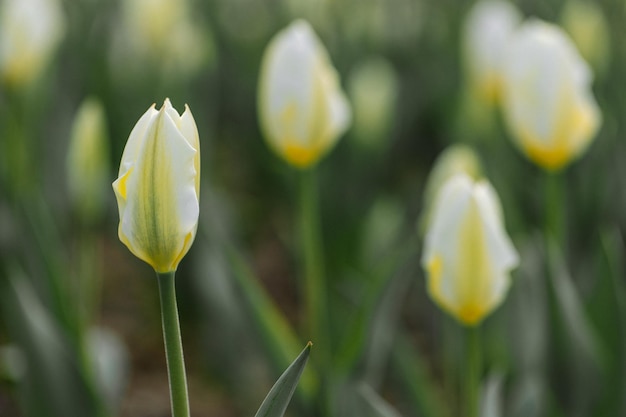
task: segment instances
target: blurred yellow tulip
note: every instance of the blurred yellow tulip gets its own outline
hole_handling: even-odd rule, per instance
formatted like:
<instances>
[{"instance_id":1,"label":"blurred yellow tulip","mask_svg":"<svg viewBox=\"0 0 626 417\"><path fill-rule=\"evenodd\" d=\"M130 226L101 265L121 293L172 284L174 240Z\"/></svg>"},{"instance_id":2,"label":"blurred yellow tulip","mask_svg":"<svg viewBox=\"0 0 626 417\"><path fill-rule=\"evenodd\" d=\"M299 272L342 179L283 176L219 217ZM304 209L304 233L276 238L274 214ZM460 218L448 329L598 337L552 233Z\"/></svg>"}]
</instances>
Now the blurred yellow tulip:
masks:
<instances>
[{"instance_id":1,"label":"blurred yellow tulip","mask_svg":"<svg viewBox=\"0 0 626 417\"><path fill-rule=\"evenodd\" d=\"M109 139L107 130L104 110L100 101L91 98L84 101L79 108L74 121L70 141L67 159L67 177L70 196L73 204L82 220L88 223L94 221L100 217L104 211L106 198L105 192L109 179Z\"/></svg>"},{"instance_id":2,"label":"blurred yellow tulip","mask_svg":"<svg viewBox=\"0 0 626 417\"><path fill-rule=\"evenodd\" d=\"M167 98L158 112L154 105L141 117L131 132L123 153L118 178L113 184L120 215L119 238L136 256L148 263L159 273L175 271L180 261L188 251L195 237L199 213L200 156L198 131L193 117L187 105L181 117Z\"/></svg>"},{"instance_id":3,"label":"blurred yellow tulip","mask_svg":"<svg viewBox=\"0 0 626 417\"><path fill-rule=\"evenodd\" d=\"M600 123L601 115L591 90L592 75L589 68L565 33L557 26L537 20L531 20L523 25L512 37L504 63L504 94L503 106L506 121L517 146L535 163L548 170L557 170L563 167L586 150L595 135Z\"/></svg>"},{"instance_id":4,"label":"blurred yellow tulip","mask_svg":"<svg viewBox=\"0 0 626 417\"><path fill-rule=\"evenodd\" d=\"M463 31L463 46L464 60L470 86L473 96L479 98L487 103L494 104L499 99L501 84L502 58L507 48L508 39L521 22L522 18L520 13L510 2L502 0L481 0L474 5L467 16Z\"/></svg>"},{"instance_id":5,"label":"blurred yellow tulip","mask_svg":"<svg viewBox=\"0 0 626 417\"><path fill-rule=\"evenodd\" d=\"M462 174L449 179L439 192L435 203L432 221L427 232L422 260L422 264L428 276L428 289L431 296L440 306L465 325L476 325L502 302L510 285L510 271L518 265L518 255L504 228L503 219L499 200L495 191L487 181L474 182L470 177Z\"/></svg>"},{"instance_id":6,"label":"blurred yellow tulip","mask_svg":"<svg viewBox=\"0 0 626 417\"><path fill-rule=\"evenodd\" d=\"M314 164L335 144L339 137L349 126L351 119L351 110L347 100L339 84L338 74L331 64L327 52L309 24L302 20L297 20L273 38L265 51L262 64L259 82L258 104L261 127L270 146L289 163L300 168L306 168Z\"/></svg>"},{"instance_id":7,"label":"blurred yellow tulip","mask_svg":"<svg viewBox=\"0 0 626 417\"><path fill-rule=\"evenodd\" d=\"M23 85L32 82L42 73L65 33L65 21L61 4L56 0L5 0L0 3L0 77L7 83L13 85Z\"/></svg>"}]
</instances>

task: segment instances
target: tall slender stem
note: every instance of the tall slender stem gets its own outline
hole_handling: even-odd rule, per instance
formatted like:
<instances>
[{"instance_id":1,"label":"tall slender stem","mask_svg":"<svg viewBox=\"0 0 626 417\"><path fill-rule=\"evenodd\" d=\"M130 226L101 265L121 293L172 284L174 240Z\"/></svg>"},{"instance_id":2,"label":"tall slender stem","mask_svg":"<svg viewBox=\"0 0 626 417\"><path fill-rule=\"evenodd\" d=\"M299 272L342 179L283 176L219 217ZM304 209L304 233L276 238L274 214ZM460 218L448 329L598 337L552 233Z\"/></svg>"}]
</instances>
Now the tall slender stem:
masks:
<instances>
[{"instance_id":1,"label":"tall slender stem","mask_svg":"<svg viewBox=\"0 0 626 417\"><path fill-rule=\"evenodd\" d=\"M565 214L563 210L563 188L560 173L546 172L545 177L544 194L545 220L544 230L546 239L548 244L552 238L559 248L566 250L562 246L565 242Z\"/></svg>"},{"instance_id":2,"label":"tall slender stem","mask_svg":"<svg viewBox=\"0 0 626 417\"><path fill-rule=\"evenodd\" d=\"M187 384L181 337L175 291L175 271L165 273L157 273L162 317L162 323L168 372L171 402L172 412L173 417L190 417Z\"/></svg>"},{"instance_id":3,"label":"tall slender stem","mask_svg":"<svg viewBox=\"0 0 626 417\"><path fill-rule=\"evenodd\" d=\"M314 170L310 169L301 173L300 194L300 226L302 258L304 265L304 280L308 327L309 337L318 348L314 363L319 370L322 377L322 392L327 384L325 382L330 365L329 361L331 345L329 338L330 334L328 330L327 290L324 272L324 263L321 247L319 205ZM321 394L324 399L323 409L328 407L328 398L323 391Z\"/></svg>"},{"instance_id":4,"label":"tall slender stem","mask_svg":"<svg viewBox=\"0 0 626 417\"><path fill-rule=\"evenodd\" d=\"M480 341L479 328L472 326L466 328L466 339L465 344L466 356L465 365L466 367L464 375L465 380L464 393L465 415L468 417L478 417L479 411L480 380L481 364L482 359Z\"/></svg>"}]
</instances>

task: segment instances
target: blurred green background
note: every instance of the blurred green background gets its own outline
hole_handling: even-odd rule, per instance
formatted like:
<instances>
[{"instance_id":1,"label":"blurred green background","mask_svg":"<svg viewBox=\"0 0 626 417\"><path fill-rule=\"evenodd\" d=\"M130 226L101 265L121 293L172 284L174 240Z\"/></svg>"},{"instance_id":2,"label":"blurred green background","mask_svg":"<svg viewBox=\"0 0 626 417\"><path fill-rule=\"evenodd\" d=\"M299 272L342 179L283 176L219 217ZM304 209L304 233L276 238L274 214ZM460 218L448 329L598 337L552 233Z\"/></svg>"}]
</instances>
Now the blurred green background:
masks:
<instances>
[{"instance_id":1,"label":"blurred green background","mask_svg":"<svg viewBox=\"0 0 626 417\"><path fill-rule=\"evenodd\" d=\"M160 417L170 414L156 284L151 268L134 257L117 239L118 215L110 183L115 179L123 147L134 124L149 106L169 98L178 110L189 104L200 132L202 163L200 223L197 239L178 270L177 285L193 416L241 416L253 414L274 381L306 343L297 244L297 173L267 147L258 126L256 90L262 53L271 37L297 17L308 19L326 46L354 110L353 126L317 167L323 247L332 316L329 325L337 353L335 373L329 384L335 403L333 415L461 416L457 380L462 364L463 332L426 295L418 229L427 177L436 158L448 144L469 144L480 156L484 170L502 199L507 229L522 257L506 302L483 323L484 416L626 416L626 297L623 236L626 225L626 144L624 138L626 51L626 2L615 0L594 1L604 17L607 39L591 49L605 48L604 62L595 71L593 89L602 113L602 126L588 152L558 175L564 237L559 247L546 247L541 236L544 219L544 173L515 149L498 111L468 100L462 55L463 21L474 2L411 0L272 0L144 1L62 0L63 34L39 76L21 83L3 79L0 96L0 416L87 416ZM88 97L102 104L107 149L95 153L105 157L106 187L87 186L87 196L74 194L68 158L77 110ZM524 15L561 24L568 0L513 1ZM317 375L308 369L288 415L322 415L311 402ZM94 208L84 208L80 202L101 200Z\"/></svg>"}]
</instances>

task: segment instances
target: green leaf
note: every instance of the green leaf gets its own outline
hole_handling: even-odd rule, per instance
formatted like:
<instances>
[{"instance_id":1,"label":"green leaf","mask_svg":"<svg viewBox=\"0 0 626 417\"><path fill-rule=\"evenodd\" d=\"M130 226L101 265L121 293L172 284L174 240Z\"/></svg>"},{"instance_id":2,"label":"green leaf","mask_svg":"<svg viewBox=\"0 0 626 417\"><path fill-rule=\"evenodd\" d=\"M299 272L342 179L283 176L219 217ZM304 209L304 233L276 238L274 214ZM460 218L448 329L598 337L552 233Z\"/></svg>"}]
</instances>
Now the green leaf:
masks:
<instances>
[{"instance_id":1,"label":"green leaf","mask_svg":"<svg viewBox=\"0 0 626 417\"><path fill-rule=\"evenodd\" d=\"M487 379L483 385L480 412L480 417L503 417L502 406L502 398L503 378L501 374L493 373Z\"/></svg>"},{"instance_id":2,"label":"green leaf","mask_svg":"<svg viewBox=\"0 0 626 417\"><path fill-rule=\"evenodd\" d=\"M365 382L359 386L359 393L367 408L363 414L360 415L363 417L400 417L400 413L396 410L367 384Z\"/></svg>"},{"instance_id":3,"label":"green leaf","mask_svg":"<svg viewBox=\"0 0 626 417\"><path fill-rule=\"evenodd\" d=\"M86 371L78 360L78 354L57 320L43 304L26 276L19 270L12 270L0 294L2 298L0 305L5 322L11 338L23 356L28 365L18 381L18 390L25 415L43 417L65 416L70 417L97 416L104 415L98 394L93 391Z\"/></svg>"},{"instance_id":4,"label":"green leaf","mask_svg":"<svg viewBox=\"0 0 626 417\"><path fill-rule=\"evenodd\" d=\"M233 275L240 288L250 310L250 315L261 335L263 341L276 367L285 368L289 363L289 358L294 357L299 351L300 342L290 324L272 301L264 288L260 285L239 253L236 249L229 247L227 251L229 260L233 269ZM303 376L299 391L303 394L303 399L310 404L317 388L312 368Z\"/></svg>"},{"instance_id":5,"label":"green leaf","mask_svg":"<svg viewBox=\"0 0 626 417\"><path fill-rule=\"evenodd\" d=\"M308 342L305 348L280 377L274 385L264 400L256 414L255 417L282 417L288 405L297 386L309 356L312 343Z\"/></svg>"},{"instance_id":6,"label":"green leaf","mask_svg":"<svg viewBox=\"0 0 626 417\"><path fill-rule=\"evenodd\" d=\"M405 243L392 254L378 264L369 278L363 280L366 286L364 294L358 309L346 330L340 344L335 364L339 368L346 372L352 371L364 354L369 355L368 362L381 362L376 358L382 344L387 340L374 340L369 349L367 341L377 329L392 327L396 317L396 311L399 304L390 298L397 297L398 289L406 290L406 280L404 276L394 281L394 276L398 274L398 269L418 252L418 243L414 240ZM381 296L383 292L387 297Z\"/></svg>"},{"instance_id":7,"label":"green leaf","mask_svg":"<svg viewBox=\"0 0 626 417\"><path fill-rule=\"evenodd\" d=\"M583 356L597 367L602 369L602 349L591 322L588 317L584 305L568 271L560 253L554 241L550 241L548 247L548 258L550 269L550 274L560 314L569 336L580 351Z\"/></svg>"},{"instance_id":8,"label":"green leaf","mask_svg":"<svg viewBox=\"0 0 626 417\"><path fill-rule=\"evenodd\" d=\"M416 414L425 417L447 417L451 415L449 404L445 403L441 393L429 374L427 365L424 361L419 352L412 347L406 332L400 332L397 336L393 347L392 356L392 364L394 371L400 379L413 405Z\"/></svg>"}]
</instances>

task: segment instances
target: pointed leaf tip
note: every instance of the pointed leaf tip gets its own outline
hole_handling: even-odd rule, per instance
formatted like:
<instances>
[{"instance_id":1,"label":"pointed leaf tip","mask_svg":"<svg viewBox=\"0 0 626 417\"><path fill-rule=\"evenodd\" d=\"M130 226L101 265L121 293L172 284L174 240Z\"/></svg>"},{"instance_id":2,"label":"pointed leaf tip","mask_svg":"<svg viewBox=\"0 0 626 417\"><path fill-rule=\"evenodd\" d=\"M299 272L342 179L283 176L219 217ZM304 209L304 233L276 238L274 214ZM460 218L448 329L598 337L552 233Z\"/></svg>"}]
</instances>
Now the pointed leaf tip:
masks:
<instances>
[{"instance_id":1,"label":"pointed leaf tip","mask_svg":"<svg viewBox=\"0 0 626 417\"><path fill-rule=\"evenodd\" d=\"M266 397L254 417L283 417L283 416L297 385L308 359L312 343L309 341L299 355L283 373L274 385Z\"/></svg>"}]
</instances>

